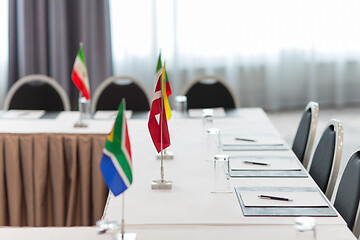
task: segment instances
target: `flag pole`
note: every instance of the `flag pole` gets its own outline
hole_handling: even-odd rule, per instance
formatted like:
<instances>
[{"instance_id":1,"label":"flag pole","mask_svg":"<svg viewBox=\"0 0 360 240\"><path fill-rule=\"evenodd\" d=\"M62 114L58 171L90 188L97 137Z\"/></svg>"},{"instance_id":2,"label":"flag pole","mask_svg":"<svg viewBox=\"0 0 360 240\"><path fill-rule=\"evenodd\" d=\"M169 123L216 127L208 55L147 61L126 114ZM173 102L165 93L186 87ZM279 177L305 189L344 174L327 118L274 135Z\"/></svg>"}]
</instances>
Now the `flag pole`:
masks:
<instances>
[{"instance_id":1,"label":"flag pole","mask_svg":"<svg viewBox=\"0 0 360 240\"><path fill-rule=\"evenodd\" d=\"M122 200L123 198L122 205L122 213L121 226L121 230L122 240L124 240L125 231L125 227L124 212L125 206L124 208L125 202L125 192L123 192Z\"/></svg>"},{"instance_id":2,"label":"flag pole","mask_svg":"<svg viewBox=\"0 0 360 240\"><path fill-rule=\"evenodd\" d=\"M161 181L163 184L164 180L164 168L163 149L163 110L164 106L163 91L163 75L161 78L161 104L160 121L160 132L161 138L160 136L161 144Z\"/></svg>"},{"instance_id":3,"label":"flag pole","mask_svg":"<svg viewBox=\"0 0 360 240\"><path fill-rule=\"evenodd\" d=\"M164 162L163 143L163 128L164 106L164 100L163 85L164 81L163 76L165 79L165 77L162 73L161 78L161 85L160 89L161 93L160 99L161 103L160 116L160 143L161 151L160 155L161 165L160 172L161 176L160 180L153 180L152 183L152 189L172 189L172 181L168 181L164 179Z\"/></svg>"},{"instance_id":4,"label":"flag pole","mask_svg":"<svg viewBox=\"0 0 360 240\"><path fill-rule=\"evenodd\" d=\"M79 124L82 125L83 123L83 111L82 107L83 108L81 100L83 96L81 91L79 91L79 97L78 101L79 105L79 114L80 112Z\"/></svg>"},{"instance_id":5,"label":"flag pole","mask_svg":"<svg viewBox=\"0 0 360 240\"><path fill-rule=\"evenodd\" d=\"M79 91L78 105L79 109L79 118L78 123L77 121L74 125L74 127L79 128L86 128L87 126L88 125L83 122L83 109L82 98L83 96L81 91ZM83 42L80 42L79 45L79 46L82 50L83 46Z\"/></svg>"}]
</instances>

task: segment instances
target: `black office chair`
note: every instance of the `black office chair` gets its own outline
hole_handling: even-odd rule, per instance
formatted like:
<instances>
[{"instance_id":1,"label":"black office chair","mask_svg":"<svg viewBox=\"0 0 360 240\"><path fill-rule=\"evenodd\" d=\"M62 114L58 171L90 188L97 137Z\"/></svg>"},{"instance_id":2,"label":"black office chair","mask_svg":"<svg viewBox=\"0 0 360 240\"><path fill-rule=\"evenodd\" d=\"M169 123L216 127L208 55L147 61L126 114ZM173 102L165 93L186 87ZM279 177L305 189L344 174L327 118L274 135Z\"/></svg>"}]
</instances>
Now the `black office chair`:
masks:
<instances>
[{"instance_id":1,"label":"black office chair","mask_svg":"<svg viewBox=\"0 0 360 240\"><path fill-rule=\"evenodd\" d=\"M329 201L333 193L339 169L341 158L343 142L343 128L341 123L337 120L334 119L329 122L324 131L320 139L314 152L309 170L309 173L312 177L319 187L327 197Z\"/></svg>"},{"instance_id":2,"label":"black office chair","mask_svg":"<svg viewBox=\"0 0 360 240\"><path fill-rule=\"evenodd\" d=\"M293 142L292 149L295 154L305 168L307 168L311 154L312 148L317 126L319 106L318 103L310 101L305 109L300 122Z\"/></svg>"},{"instance_id":3,"label":"black office chair","mask_svg":"<svg viewBox=\"0 0 360 240\"><path fill-rule=\"evenodd\" d=\"M338 186L334 203L334 206L346 222L348 227L352 230L356 237L360 236L359 235L359 228L358 219L359 215L360 185L360 150L357 150L350 158L346 166Z\"/></svg>"},{"instance_id":4,"label":"black office chair","mask_svg":"<svg viewBox=\"0 0 360 240\"><path fill-rule=\"evenodd\" d=\"M20 79L13 84L9 90L5 98L3 110L7 110L12 109L35 110L58 111L70 111L70 102L68 97L65 91L58 82L57 82L52 78L45 75L37 74L26 76Z\"/></svg>"},{"instance_id":5,"label":"black office chair","mask_svg":"<svg viewBox=\"0 0 360 240\"><path fill-rule=\"evenodd\" d=\"M205 108L211 108L222 107L226 109L231 109L239 107L237 104L238 102L235 94L233 94L231 89L224 80L217 76L207 75L203 75L196 78L192 81L188 85L184 90L182 94L187 97L187 103L188 109Z\"/></svg>"},{"instance_id":6,"label":"black office chair","mask_svg":"<svg viewBox=\"0 0 360 240\"><path fill-rule=\"evenodd\" d=\"M145 88L139 81L132 77L126 76L111 76L103 81L98 87L95 92L92 99L92 111L93 113L98 110L117 110L122 99L125 98L126 100L126 106L127 110L140 111L146 111L150 110L150 98Z\"/></svg>"}]
</instances>

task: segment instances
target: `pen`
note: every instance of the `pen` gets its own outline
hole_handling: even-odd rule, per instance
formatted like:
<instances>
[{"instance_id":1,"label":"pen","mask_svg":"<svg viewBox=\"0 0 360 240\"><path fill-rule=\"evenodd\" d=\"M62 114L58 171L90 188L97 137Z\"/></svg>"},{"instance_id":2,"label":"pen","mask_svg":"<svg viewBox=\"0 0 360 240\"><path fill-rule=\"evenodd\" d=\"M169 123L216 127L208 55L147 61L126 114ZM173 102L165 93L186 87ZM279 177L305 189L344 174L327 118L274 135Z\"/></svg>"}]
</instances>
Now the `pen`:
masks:
<instances>
[{"instance_id":1,"label":"pen","mask_svg":"<svg viewBox=\"0 0 360 240\"><path fill-rule=\"evenodd\" d=\"M258 195L259 198L264 199L278 200L281 201L293 201L292 199L281 197L266 195Z\"/></svg>"},{"instance_id":2,"label":"pen","mask_svg":"<svg viewBox=\"0 0 360 240\"><path fill-rule=\"evenodd\" d=\"M268 163L262 162L248 161L243 161L244 163L258 165L271 165Z\"/></svg>"},{"instance_id":3,"label":"pen","mask_svg":"<svg viewBox=\"0 0 360 240\"><path fill-rule=\"evenodd\" d=\"M235 137L235 140L244 141L253 142L257 141L253 139L243 138Z\"/></svg>"}]
</instances>

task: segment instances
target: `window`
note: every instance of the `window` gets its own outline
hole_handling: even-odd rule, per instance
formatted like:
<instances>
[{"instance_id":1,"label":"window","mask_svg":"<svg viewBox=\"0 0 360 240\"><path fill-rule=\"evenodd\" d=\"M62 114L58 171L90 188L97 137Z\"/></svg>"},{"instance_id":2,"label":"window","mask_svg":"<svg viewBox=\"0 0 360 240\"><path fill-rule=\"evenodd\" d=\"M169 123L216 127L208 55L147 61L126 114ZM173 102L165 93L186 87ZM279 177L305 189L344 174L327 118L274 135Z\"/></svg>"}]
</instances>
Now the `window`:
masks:
<instances>
[{"instance_id":1,"label":"window","mask_svg":"<svg viewBox=\"0 0 360 240\"><path fill-rule=\"evenodd\" d=\"M111 0L111 11L113 59L115 74L126 74L136 77L147 85L151 92L153 88L153 75L159 50L161 49L163 57L167 62L167 67L175 94L179 94L186 84L199 73L217 74L225 78L239 95L241 106L259 106L272 108L298 106L303 106L310 100L315 100L320 103L339 104L350 102L360 102L360 97L350 90L359 85L354 79L360 79L360 16L357 12L360 7L360 0L275 0L271 1L261 0L216 0L212 1L202 0L155 0L151 1L141 0L127 1Z\"/></svg>"}]
</instances>

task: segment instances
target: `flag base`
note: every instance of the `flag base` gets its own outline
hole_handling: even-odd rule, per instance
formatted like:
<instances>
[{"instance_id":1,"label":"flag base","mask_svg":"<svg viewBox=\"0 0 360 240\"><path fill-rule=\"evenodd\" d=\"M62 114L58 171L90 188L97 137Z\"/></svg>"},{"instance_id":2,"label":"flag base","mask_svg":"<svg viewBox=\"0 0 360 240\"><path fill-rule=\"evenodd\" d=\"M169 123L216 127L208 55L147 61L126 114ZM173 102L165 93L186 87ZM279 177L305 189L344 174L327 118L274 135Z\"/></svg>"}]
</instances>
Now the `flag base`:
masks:
<instances>
[{"instance_id":1,"label":"flag base","mask_svg":"<svg viewBox=\"0 0 360 240\"><path fill-rule=\"evenodd\" d=\"M170 160L174 159L174 153L171 151L166 151L163 155L163 159L166 160ZM158 153L156 157L159 161L161 158L161 153Z\"/></svg>"},{"instance_id":2,"label":"flag base","mask_svg":"<svg viewBox=\"0 0 360 240\"><path fill-rule=\"evenodd\" d=\"M172 181L160 180L152 180L151 189L167 189L171 190L172 188Z\"/></svg>"},{"instance_id":3,"label":"flag base","mask_svg":"<svg viewBox=\"0 0 360 240\"><path fill-rule=\"evenodd\" d=\"M74 125L75 128L86 128L89 126L83 122L76 122Z\"/></svg>"},{"instance_id":4,"label":"flag base","mask_svg":"<svg viewBox=\"0 0 360 240\"><path fill-rule=\"evenodd\" d=\"M121 233L117 233L115 238L113 239L120 240L135 240L136 238L136 233L124 233L124 237L123 238Z\"/></svg>"}]
</instances>

